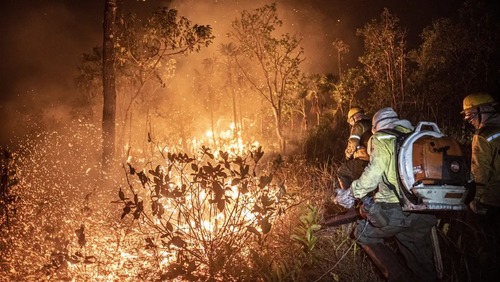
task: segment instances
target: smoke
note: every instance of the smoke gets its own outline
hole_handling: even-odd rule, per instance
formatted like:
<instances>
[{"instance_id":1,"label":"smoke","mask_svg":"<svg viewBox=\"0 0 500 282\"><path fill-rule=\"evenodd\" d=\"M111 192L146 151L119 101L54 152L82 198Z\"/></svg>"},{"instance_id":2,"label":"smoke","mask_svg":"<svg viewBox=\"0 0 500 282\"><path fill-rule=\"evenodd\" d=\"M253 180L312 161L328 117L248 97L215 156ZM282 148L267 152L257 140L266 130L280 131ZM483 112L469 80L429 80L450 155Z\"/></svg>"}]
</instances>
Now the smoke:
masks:
<instances>
[{"instance_id":1,"label":"smoke","mask_svg":"<svg viewBox=\"0 0 500 282\"><path fill-rule=\"evenodd\" d=\"M302 65L302 70L309 73L328 73L337 72L338 67L332 44L335 37L341 37L345 31L347 36L350 32L343 30L343 21L325 11L328 1L292 1L281 0L276 2L279 16L283 23L282 28L276 31L275 36L279 36L284 33L289 33L301 39L301 45L304 49L305 60ZM211 1L177 0L170 3L169 7L178 10L179 14L186 17L196 24L211 25L215 38L212 44L198 53L189 54L186 58L180 58L177 65L173 88L174 93L183 93L181 97L186 97L186 93L193 93L193 80L202 80L207 79L208 75L203 73L202 66L202 61L207 58L222 58L218 50L220 45L228 42L227 34L232 31L231 25L234 20L240 17L243 10L250 11L272 3L272 1L261 0L249 1L231 1L225 0ZM198 109L198 112L205 113L206 118L202 120L201 116L197 116L197 123L207 128L210 123L206 109ZM260 103L254 100L244 104L248 112L259 112L258 107ZM195 106L191 102L190 109L193 110ZM332 9L331 2L328 7ZM201 93L194 94L199 97ZM255 109L249 110L249 106Z\"/></svg>"},{"instance_id":2,"label":"smoke","mask_svg":"<svg viewBox=\"0 0 500 282\"><path fill-rule=\"evenodd\" d=\"M74 101L79 95L74 85L78 62L82 53L87 52L93 47L102 45L102 20L105 1L100 0L84 1L62 0L51 0L37 1L19 0L17 1L1 1L0 5L3 11L8 11L0 18L0 26L3 37L0 46L0 57L3 64L0 70L0 121L0 146L5 145L11 138L25 135L29 126L20 122L33 123L41 120L53 125L68 119ZM338 38L350 45L350 52L343 56L343 68L354 65L362 49L362 40L356 36L356 29L362 27L366 22L379 16L384 6L401 18L401 25L409 25L418 19L421 25L412 30L414 39L424 25L430 24L433 12L453 11L456 6L448 5L459 1L454 0L438 1L412 1L316 0L312 1L292 0L276 0L278 12L283 22L283 29L279 32L288 32L302 39L301 45L304 49L306 59L303 64L303 70L309 73L338 73L336 52L331 43ZM124 10L133 10L144 16L150 15L159 5L177 9L181 15L186 17L196 24L211 25L216 38L212 45L179 61L176 76L176 82L186 82L175 86L180 88L191 83L195 75L194 69L200 69L202 60L206 58L217 57L217 47L227 39L226 35L230 30L230 23L239 16L243 10L252 10L273 2L262 0L208 0L204 1L190 0L150 0L142 1L124 0L118 2L124 6Z\"/></svg>"},{"instance_id":3,"label":"smoke","mask_svg":"<svg viewBox=\"0 0 500 282\"><path fill-rule=\"evenodd\" d=\"M361 28L372 19L379 19L380 15L385 7L392 13L401 18L401 26L407 30L409 43L413 46L417 44L419 34L425 26L430 24L432 20L438 17L445 16L456 10L459 1L455 0L435 1L396 1L386 0L376 1L354 0L347 1L335 0L316 0L312 1L292 0L259 0L245 1L223 0L202 1L190 0L173 0L169 6L178 10L180 14L199 24L208 24L212 26L216 37L213 45L205 49L200 53L207 57L217 54L217 46L227 38L226 34L231 31L231 22L239 16L243 10L254 10L267 4L276 3L280 18L283 22L283 27L276 35L280 32L293 34L302 39L301 45L304 49L306 59L303 64L303 70L310 73L338 73L338 65L336 49L332 46L332 42L337 39L341 39L350 46L350 52L342 56L342 68L356 64L359 56L363 49L362 39L356 35L357 29Z\"/></svg>"},{"instance_id":4,"label":"smoke","mask_svg":"<svg viewBox=\"0 0 500 282\"><path fill-rule=\"evenodd\" d=\"M1 112L0 117L2 121L0 125L1 135L0 145L6 145L12 138L25 135L33 123L43 120L49 124L59 122L67 118L69 103L75 96L73 80L76 74L76 67L80 54L85 50L96 44L99 38L100 14L90 18L85 12L95 7L89 4L80 6L82 14L78 13L65 3L58 1L2 1L3 11L10 11L3 16L1 24L3 36L1 50L3 64L0 77L1 95Z\"/></svg>"},{"instance_id":5,"label":"smoke","mask_svg":"<svg viewBox=\"0 0 500 282\"><path fill-rule=\"evenodd\" d=\"M330 14L327 10L336 11L331 1L291 1L287 0L271 1L267 0L241 1L218 0L212 1L179 0L171 2L170 7L178 10L180 15L185 16L196 23L211 25L216 37L213 44L200 52L200 57L209 57L217 55L217 47L227 40L227 35L231 30L231 23L245 10L253 10L262 7L267 4L276 3L279 15L283 22L283 27L275 34L279 36L281 32L293 34L302 39L301 45L305 51L304 71L319 73L325 73L332 72L337 69L336 58L332 56L334 50L331 44L336 37L341 37L343 32L341 29L345 28L340 18L335 14ZM347 38L350 32L346 31Z\"/></svg>"}]
</instances>

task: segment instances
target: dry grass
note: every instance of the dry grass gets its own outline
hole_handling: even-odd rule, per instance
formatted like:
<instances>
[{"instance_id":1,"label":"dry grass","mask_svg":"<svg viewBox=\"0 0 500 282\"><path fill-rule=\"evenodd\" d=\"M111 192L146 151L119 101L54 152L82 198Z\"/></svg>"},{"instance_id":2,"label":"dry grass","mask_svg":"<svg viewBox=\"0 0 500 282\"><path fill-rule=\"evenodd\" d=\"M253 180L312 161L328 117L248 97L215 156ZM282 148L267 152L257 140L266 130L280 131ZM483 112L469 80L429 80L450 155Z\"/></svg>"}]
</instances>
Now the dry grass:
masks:
<instances>
[{"instance_id":1,"label":"dry grass","mask_svg":"<svg viewBox=\"0 0 500 282\"><path fill-rule=\"evenodd\" d=\"M17 213L13 216L9 228L1 228L0 253L0 277L12 280L36 280L40 281L57 280L101 281L105 280L136 281L156 280L161 272L160 256L146 247L147 229L128 217L121 221L121 207L110 202L117 199L118 188L124 183L122 174L100 182L94 173L96 169L90 157L95 151L79 151L86 156L78 158L73 156L75 148L85 149L85 138L74 140L61 142L62 134L57 135L29 149L32 154L22 158L23 167L17 167L21 185L12 191L23 199L16 203ZM355 223L334 227L325 227L310 233L310 239L304 231L314 230L314 224L319 224L324 216L341 211L331 201L336 184L336 165L312 166L300 158L282 163L279 169L275 170L274 184L283 188L292 201L280 214L273 223L271 231L260 241L254 240L249 247L249 252L246 256L248 264L240 264L238 268L225 270L226 281L237 280L242 277L256 281L382 281L381 277L371 262L351 237ZM449 225L441 227L442 248L445 259L445 275L443 281L468 281L469 273L464 251L466 241L472 242L471 237L466 236L472 229L467 226L457 231L457 221L451 221ZM82 245L76 231L84 223L86 243ZM313 221L304 225L301 218L314 215ZM309 245L293 240L293 236L302 236ZM65 150L63 145L69 143L73 145ZM57 151L43 151L50 147Z\"/></svg>"}]
</instances>

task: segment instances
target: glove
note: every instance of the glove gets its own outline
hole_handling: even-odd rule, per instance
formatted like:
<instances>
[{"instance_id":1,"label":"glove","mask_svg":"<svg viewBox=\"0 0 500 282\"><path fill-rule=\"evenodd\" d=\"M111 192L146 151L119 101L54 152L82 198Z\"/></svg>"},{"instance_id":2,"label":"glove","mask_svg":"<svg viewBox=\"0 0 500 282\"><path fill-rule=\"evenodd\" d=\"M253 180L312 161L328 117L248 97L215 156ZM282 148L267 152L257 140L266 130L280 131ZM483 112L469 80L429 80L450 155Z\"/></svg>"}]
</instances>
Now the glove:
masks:
<instances>
[{"instance_id":1,"label":"glove","mask_svg":"<svg viewBox=\"0 0 500 282\"><path fill-rule=\"evenodd\" d=\"M348 209L353 207L355 202L355 199L350 189L336 189L336 196L334 200L334 203Z\"/></svg>"},{"instance_id":2,"label":"glove","mask_svg":"<svg viewBox=\"0 0 500 282\"><path fill-rule=\"evenodd\" d=\"M475 214L485 215L487 211L487 208L483 205L477 200L474 200L469 203L469 208L470 208L472 212L477 213Z\"/></svg>"},{"instance_id":3,"label":"glove","mask_svg":"<svg viewBox=\"0 0 500 282\"><path fill-rule=\"evenodd\" d=\"M352 151L348 148L346 148L345 152L345 156L346 160L349 160L353 158L354 152Z\"/></svg>"}]
</instances>

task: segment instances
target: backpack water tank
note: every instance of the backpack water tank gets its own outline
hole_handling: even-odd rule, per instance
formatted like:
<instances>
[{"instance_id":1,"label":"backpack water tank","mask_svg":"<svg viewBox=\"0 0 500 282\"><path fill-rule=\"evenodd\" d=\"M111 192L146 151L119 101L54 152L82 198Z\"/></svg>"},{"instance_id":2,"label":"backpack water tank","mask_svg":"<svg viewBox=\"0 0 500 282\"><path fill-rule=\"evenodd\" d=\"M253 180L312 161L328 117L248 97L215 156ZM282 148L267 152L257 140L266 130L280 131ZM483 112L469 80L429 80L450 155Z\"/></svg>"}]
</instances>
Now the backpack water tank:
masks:
<instances>
[{"instance_id":1,"label":"backpack water tank","mask_svg":"<svg viewBox=\"0 0 500 282\"><path fill-rule=\"evenodd\" d=\"M429 122L419 122L412 133L405 138L399 150L398 157L398 165L400 180L404 190L402 194L404 203L403 210L407 211L424 210L464 210L466 207L464 202L468 192L467 184L468 180L465 158L459 145L453 138L443 135L435 123Z\"/></svg>"}]
</instances>

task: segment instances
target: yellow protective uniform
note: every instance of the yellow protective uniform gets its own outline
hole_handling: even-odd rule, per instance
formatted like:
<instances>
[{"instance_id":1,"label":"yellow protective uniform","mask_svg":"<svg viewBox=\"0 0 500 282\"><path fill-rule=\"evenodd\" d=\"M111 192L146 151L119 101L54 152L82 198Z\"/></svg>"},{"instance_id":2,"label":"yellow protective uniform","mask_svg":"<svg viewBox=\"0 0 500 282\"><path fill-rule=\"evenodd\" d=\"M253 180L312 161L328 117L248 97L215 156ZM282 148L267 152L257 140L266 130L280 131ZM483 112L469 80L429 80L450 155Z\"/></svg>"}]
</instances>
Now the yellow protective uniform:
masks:
<instances>
[{"instance_id":1,"label":"yellow protective uniform","mask_svg":"<svg viewBox=\"0 0 500 282\"><path fill-rule=\"evenodd\" d=\"M476 183L476 190L475 199L481 203L493 206L500 207L500 125L488 125L477 130L472 139L472 147L471 170L474 180Z\"/></svg>"},{"instance_id":2,"label":"yellow protective uniform","mask_svg":"<svg viewBox=\"0 0 500 282\"><path fill-rule=\"evenodd\" d=\"M345 151L346 159L351 159L351 158L364 160L369 161L369 156L366 148L368 139L371 134L371 122L367 119L361 119L354 124L351 128L350 135L347 143L347 147Z\"/></svg>"}]
</instances>

